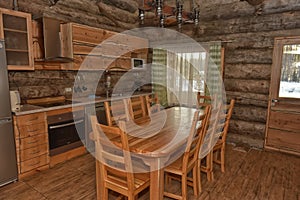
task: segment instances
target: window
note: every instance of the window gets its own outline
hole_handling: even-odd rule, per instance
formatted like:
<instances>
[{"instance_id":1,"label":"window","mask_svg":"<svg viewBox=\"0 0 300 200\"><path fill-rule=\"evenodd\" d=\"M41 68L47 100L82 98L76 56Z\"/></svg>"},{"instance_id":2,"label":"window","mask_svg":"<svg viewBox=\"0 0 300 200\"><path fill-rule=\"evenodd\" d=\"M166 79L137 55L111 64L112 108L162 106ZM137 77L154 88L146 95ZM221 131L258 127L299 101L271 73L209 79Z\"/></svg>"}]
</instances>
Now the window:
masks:
<instances>
[{"instance_id":1,"label":"window","mask_svg":"<svg viewBox=\"0 0 300 200\"><path fill-rule=\"evenodd\" d=\"M165 86L163 90L158 90L157 86L152 89L157 93L160 99L164 98L166 102L164 104L168 106L179 105L196 105L196 92L211 94L218 92L223 89L222 79L220 75L222 59L221 43L206 43L202 51L194 51L196 50L191 48L179 49L171 49L166 50L158 49L153 49L153 74L153 82L161 81L161 85Z\"/></svg>"}]
</instances>

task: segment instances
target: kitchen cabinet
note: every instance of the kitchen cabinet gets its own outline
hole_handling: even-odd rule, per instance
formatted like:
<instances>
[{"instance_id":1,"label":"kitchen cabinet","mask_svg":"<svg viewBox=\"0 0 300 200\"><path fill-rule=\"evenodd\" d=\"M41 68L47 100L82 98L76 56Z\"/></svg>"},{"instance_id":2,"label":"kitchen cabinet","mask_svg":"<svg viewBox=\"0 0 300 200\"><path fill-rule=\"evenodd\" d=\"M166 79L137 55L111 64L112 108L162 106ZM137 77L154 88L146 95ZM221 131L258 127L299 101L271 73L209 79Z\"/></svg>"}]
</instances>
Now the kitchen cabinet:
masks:
<instances>
[{"instance_id":1,"label":"kitchen cabinet","mask_svg":"<svg viewBox=\"0 0 300 200\"><path fill-rule=\"evenodd\" d=\"M62 24L61 28L62 44L62 50L63 54L74 59L73 63L62 64L64 69L75 70L81 69L88 70L122 70L126 71L131 69L131 58L140 58L147 59L148 49L143 47L148 47L148 40L120 33L116 33L111 31L106 30L73 23L69 23L65 24Z\"/></svg>"},{"instance_id":2,"label":"kitchen cabinet","mask_svg":"<svg viewBox=\"0 0 300 200\"><path fill-rule=\"evenodd\" d=\"M33 70L34 68L33 62L32 47L32 39L31 18L31 14L0 8L0 39L4 39L5 41L8 70Z\"/></svg>"},{"instance_id":3,"label":"kitchen cabinet","mask_svg":"<svg viewBox=\"0 0 300 200\"><path fill-rule=\"evenodd\" d=\"M48 133L46 117L46 112L39 112L41 113L28 114L26 115L14 116L14 127L17 157L19 176L21 177L36 171L49 168L49 156L48 137Z\"/></svg>"},{"instance_id":4,"label":"kitchen cabinet","mask_svg":"<svg viewBox=\"0 0 300 200\"><path fill-rule=\"evenodd\" d=\"M61 51L61 56L68 58L72 58L73 62L64 63L60 62L44 62L43 37L42 28L43 30L43 23L36 21L32 21L33 37L33 48L35 64L35 69L54 70L77 70L81 69L88 70L106 70L127 71L131 69L131 58L139 58L147 60L148 56L148 44L148 40L141 38L111 31L79 24L75 23L62 23L60 27Z\"/></svg>"}]
</instances>

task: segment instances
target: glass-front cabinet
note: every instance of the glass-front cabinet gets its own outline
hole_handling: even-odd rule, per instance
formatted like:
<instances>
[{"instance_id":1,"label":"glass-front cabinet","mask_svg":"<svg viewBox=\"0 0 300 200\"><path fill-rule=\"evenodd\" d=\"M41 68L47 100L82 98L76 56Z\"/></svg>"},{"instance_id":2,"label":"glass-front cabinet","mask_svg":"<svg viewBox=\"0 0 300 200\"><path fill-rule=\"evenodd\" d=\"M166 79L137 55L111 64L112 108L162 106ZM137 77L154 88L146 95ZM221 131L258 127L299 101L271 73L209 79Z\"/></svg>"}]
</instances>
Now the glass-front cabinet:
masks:
<instances>
[{"instance_id":1,"label":"glass-front cabinet","mask_svg":"<svg viewBox=\"0 0 300 200\"><path fill-rule=\"evenodd\" d=\"M5 40L6 57L8 68L8 70L33 70L34 68L33 62L32 47L32 35L31 14L0 8L0 39Z\"/></svg>"}]
</instances>

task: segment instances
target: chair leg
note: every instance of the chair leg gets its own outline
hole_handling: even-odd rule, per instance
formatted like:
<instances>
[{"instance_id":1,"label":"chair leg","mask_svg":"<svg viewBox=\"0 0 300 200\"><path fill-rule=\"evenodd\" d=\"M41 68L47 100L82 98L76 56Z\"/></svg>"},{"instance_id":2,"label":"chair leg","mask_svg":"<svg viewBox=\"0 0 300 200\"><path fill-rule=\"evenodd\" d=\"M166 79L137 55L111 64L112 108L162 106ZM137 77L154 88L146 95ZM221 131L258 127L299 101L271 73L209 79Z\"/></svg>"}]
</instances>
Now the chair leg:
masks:
<instances>
[{"instance_id":1,"label":"chair leg","mask_svg":"<svg viewBox=\"0 0 300 200\"><path fill-rule=\"evenodd\" d=\"M96 160L96 186L97 200L101 200L105 199L104 197L105 191L104 186L104 182L101 176L102 176L102 175L100 171L100 164L98 160ZM106 199L108 199L107 197Z\"/></svg>"},{"instance_id":2,"label":"chair leg","mask_svg":"<svg viewBox=\"0 0 300 200\"><path fill-rule=\"evenodd\" d=\"M197 196L199 195L198 186L198 182L197 178L198 180L198 174L197 172L198 168L196 164L193 169L193 176L192 174L193 178L192 177L193 181L193 185L194 195Z\"/></svg>"},{"instance_id":3,"label":"chair leg","mask_svg":"<svg viewBox=\"0 0 300 200\"><path fill-rule=\"evenodd\" d=\"M219 154L220 154L219 150L215 150L213 154L214 155L213 158L214 156L213 161L216 162L218 161Z\"/></svg>"},{"instance_id":4,"label":"chair leg","mask_svg":"<svg viewBox=\"0 0 300 200\"><path fill-rule=\"evenodd\" d=\"M213 179L213 160L212 155L213 157L213 153L212 150L209 154L208 152L206 163L207 161L206 165L207 169L207 177L208 181L212 181Z\"/></svg>"},{"instance_id":5,"label":"chair leg","mask_svg":"<svg viewBox=\"0 0 300 200\"><path fill-rule=\"evenodd\" d=\"M220 152L221 156L221 170L223 174L225 171L225 147L226 146L222 147Z\"/></svg>"},{"instance_id":6,"label":"chair leg","mask_svg":"<svg viewBox=\"0 0 300 200\"><path fill-rule=\"evenodd\" d=\"M135 195L131 194L128 196L128 200L135 200L135 198L136 200Z\"/></svg>"},{"instance_id":7,"label":"chair leg","mask_svg":"<svg viewBox=\"0 0 300 200\"><path fill-rule=\"evenodd\" d=\"M182 200L187 200L187 174L183 174L182 177Z\"/></svg>"},{"instance_id":8,"label":"chair leg","mask_svg":"<svg viewBox=\"0 0 300 200\"><path fill-rule=\"evenodd\" d=\"M198 187L199 195L202 191L201 180L201 160L202 159L198 158L197 167L197 178L196 178Z\"/></svg>"},{"instance_id":9,"label":"chair leg","mask_svg":"<svg viewBox=\"0 0 300 200\"><path fill-rule=\"evenodd\" d=\"M103 196L103 200L108 200L108 189L106 188L104 188L104 189L103 193L104 191Z\"/></svg>"}]
</instances>

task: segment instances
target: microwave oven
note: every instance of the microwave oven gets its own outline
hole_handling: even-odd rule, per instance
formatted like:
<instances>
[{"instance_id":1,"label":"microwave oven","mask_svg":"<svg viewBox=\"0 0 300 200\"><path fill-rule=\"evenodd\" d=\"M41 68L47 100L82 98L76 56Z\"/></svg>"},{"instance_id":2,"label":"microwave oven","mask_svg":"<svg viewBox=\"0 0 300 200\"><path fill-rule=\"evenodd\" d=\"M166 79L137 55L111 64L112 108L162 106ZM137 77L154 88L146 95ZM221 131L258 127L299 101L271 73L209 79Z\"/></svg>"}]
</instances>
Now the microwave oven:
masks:
<instances>
[{"instance_id":1,"label":"microwave oven","mask_svg":"<svg viewBox=\"0 0 300 200\"><path fill-rule=\"evenodd\" d=\"M146 63L145 59L137 58L132 58L131 61L132 69L144 69L144 64Z\"/></svg>"}]
</instances>

